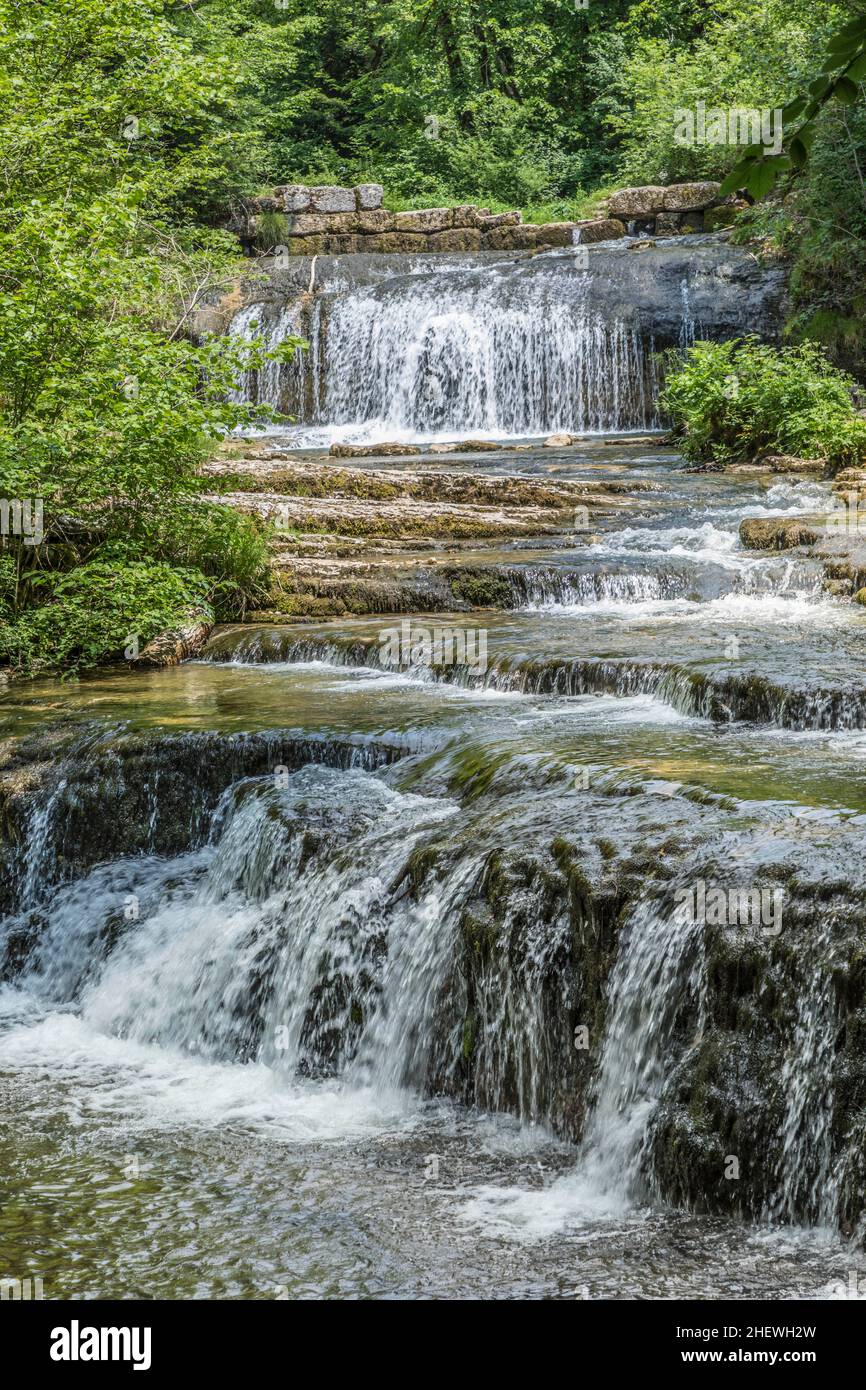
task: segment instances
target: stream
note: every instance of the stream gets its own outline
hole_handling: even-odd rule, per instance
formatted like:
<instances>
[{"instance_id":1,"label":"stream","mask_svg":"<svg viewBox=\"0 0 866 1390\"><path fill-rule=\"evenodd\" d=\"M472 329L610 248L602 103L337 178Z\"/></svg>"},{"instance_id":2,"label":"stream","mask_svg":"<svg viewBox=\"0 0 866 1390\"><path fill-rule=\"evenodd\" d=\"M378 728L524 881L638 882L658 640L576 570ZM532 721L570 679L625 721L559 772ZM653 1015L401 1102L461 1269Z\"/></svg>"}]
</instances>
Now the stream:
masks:
<instances>
[{"instance_id":1,"label":"stream","mask_svg":"<svg viewBox=\"0 0 866 1390\"><path fill-rule=\"evenodd\" d=\"M9 689L0 700L0 737L21 783L7 810L0 988L0 1274L41 1276L48 1298L842 1298L864 1288L862 933L866 912L866 610L824 592L818 562L742 550L737 533L743 517L808 515L828 503L826 485L768 475L689 474L673 451L598 439L580 450L505 450L477 465L526 475L652 483L629 511L571 543L505 546L513 608L218 631L201 660L148 674L107 671L71 684L42 680ZM700 886L750 894L761 909L737 924L674 909ZM458 655L431 658L423 635L448 627Z\"/></svg>"}]
</instances>

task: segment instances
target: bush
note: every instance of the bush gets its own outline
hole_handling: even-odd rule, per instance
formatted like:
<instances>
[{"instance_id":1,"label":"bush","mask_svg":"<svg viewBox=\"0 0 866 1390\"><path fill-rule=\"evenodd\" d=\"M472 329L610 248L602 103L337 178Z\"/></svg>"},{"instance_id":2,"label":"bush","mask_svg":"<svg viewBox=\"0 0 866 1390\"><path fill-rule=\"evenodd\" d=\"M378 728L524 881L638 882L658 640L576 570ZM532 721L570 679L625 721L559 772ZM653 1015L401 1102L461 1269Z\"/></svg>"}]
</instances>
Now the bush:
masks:
<instances>
[{"instance_id":1,"label":"bush","mask_svg":"<svg viewBox=\"0 0 866 1390\"><path fill-rule=\"evenodd\" d=\"M853 379L830 364L821 348L812 343L777 349L752 337L723 343L697 342L682 359L673 359L660 403L683 438L683 451L689 459L728 463L749 460L766 453L781 453L823 460L833 470L866 459L866 421L857 417L852 401Z\"/></svg>"},{"instance_id":2,"label":"bush","mask_svg":"<svg viewBox=\"0 0 866 1390\"><path fill-rule=\"evenodd\" d=\"M83 669L120 657L134 640L140 649L158 633L176 624L190 609L205 604L208 596L208 582L199 571L143 562L123 563L91 562L60 576L46 573L40 577L45 601L38 607L25 609L16 620L0 628L0 660L23 672Z\"/></svg>"}]
</instances>

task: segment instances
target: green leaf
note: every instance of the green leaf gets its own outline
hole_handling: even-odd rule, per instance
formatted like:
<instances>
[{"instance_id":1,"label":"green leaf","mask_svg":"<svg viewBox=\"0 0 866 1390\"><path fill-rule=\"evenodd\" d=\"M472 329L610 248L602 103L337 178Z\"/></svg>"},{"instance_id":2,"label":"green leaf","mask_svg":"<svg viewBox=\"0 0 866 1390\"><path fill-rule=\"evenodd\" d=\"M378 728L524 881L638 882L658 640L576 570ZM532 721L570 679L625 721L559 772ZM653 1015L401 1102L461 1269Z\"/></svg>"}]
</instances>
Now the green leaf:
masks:
<instances>
[{"instance_id":1,"label":"green leaf","mask_svg":"<svg viewBox=\"0 0 866 1390\"><path fill-rule=\"evenodd\" d=\"M719 192L719 197L724 197L739 190L746 185L749 176L755 162L753 159L743 159L736 165L722 182Z\"/></svg>"},{"instance_id":2,"label":"green leaf","mask_svg":"<svg viewBox=\"0 0 866 1390\"><path fill-rule=\"evenodd\" d=\"M790 156L793 163L798 169L804 167L808 159L808 148L798 136L793 139L790 148Z\"/></svg>"},{"instance_id":3,"label":"green leaf","mask_svg":"<svg viewBox=\"0 0 866 1390\"><path fill-rule=\"evenodd\" d=\"M783 170L780 159L772 158L756 162L750 175L747 184L748 191L757 199L764 197L774 186L779 176Z\"/></svg>"},{"instance_id":4,"label":"green leaf","mask_svg":"<svg viewBox=\"0 0 866 1390\"><path fill-rule=\"evenodd\" d=\"M806 110L807 102L806 98L797 98L782 109L782 117L783 123L793 120Z\"/></svg>"},{"instance_id":5,"label":"green leaf","mask_svg":"<svg viewBox=\"0 0 866 1390\"><path fill-rule=\"evenodd\" d=\"M856 102L859 96L859 91L857 85L847 77L841 77L834 88L834 94L835 98L844 104L850 105Z\"/></svg>"},{"instance_id":6,"label":"green leaf","mask_svg":"<svg viewBox=\"0 0 866 1390\"><path fill-rule=\"evenodd\" d=\"M845 75L849 78L855 80L859 80L866 77L866 52L860 54L855 60L847 69Z\"/></svg>"}]
</instances>

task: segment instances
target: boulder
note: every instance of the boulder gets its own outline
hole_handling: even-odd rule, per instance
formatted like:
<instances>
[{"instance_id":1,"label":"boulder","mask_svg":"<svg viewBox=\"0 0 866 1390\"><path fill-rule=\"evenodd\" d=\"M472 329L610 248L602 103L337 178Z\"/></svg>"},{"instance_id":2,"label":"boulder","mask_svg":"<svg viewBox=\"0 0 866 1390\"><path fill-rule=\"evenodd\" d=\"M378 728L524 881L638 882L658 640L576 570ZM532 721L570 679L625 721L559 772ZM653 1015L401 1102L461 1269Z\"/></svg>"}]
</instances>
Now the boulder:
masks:
<instances>
[{"instance_id":1,"label":"boulder","mask_svg":"<svg viewBox=\"0 0 866 1390\"><path fill-rule=\"evenodd\" d=\"M454 225L454 209L446 207L406 211L393 214L391 229L396 232L404 231L429 234L451 229Z\"/></svg>"},{"instance_id":2,"label":"boulder","mask_svg":"<svg viewBox=\"0 0 866 1390\"><path fill-rule=\"evenodd\" d=\"M580 244L589 244L624 237L626 233L626 226L622 221L616 218L610 217L606 218L579 222L574 225L580 230Z\"/></svg>"},{"instance_id":3,"label":"boulder","mask_svg":"<svg viewBox=\"0 0 866 1390\"><path fill-rule=\"evenodd\" d=\"M528 224L507 225L481 233L481 241L482 249L495 251L533 249L536 245L537 228Z\"/></svg>"},{"instance_id":4,"label":"boulder","mask_svg":"<svg viewBox=\"0 0 866 1390\"><path fill-rule=\"evenodd\" d=\"M746 549L765 549L784 550L803 545L815 544L819 536L818 531L798 519L776 519L747 518L741 522L739 532L741 543Z\"/></svg>"},{"instance_id":5,"label":"boulder","mask_svg":"<svg viewBox=\"0 0 866 1390\"><path fill-rule=\"evenodd\" d=\"M544 440L544 447L556 448L569 446L577 441L579 437L565 432L552 434Z\"/></svg>"},{"instance_id":6,"label":"boulder","mask_svg":"<svg viewBox=\"0 0 866 1390\"><path fill-rule=\"evenodd\" d=\"M452 209L453 215L453 227L475 227L479 215L481 215L476 205L457 205Z\"/></svg>"},{"instance_id":7,"label":"boulder","mask_svg":"<svg viewBox=\"0 0 866 1390\"><path fill-rule=\"evenodd\" d=\"M331 230L330 219L322 215L307 213L286 215L286 231L289 236L300 236L317 235Z\"/></svg>"},{"instance_id":8,"label":"boulder","mask_svg":"<svg viewBox=\"0 0 866 1390\"><path fill-rule=\"evenodd\" d=\"M287 244L288 253L292 256L309 255L316 255L324 253L326 237L321 234L303 237L295 236L290 238Z\"/></svg>"},{"instance_id":9,"label":"boulder","mask_svg":"<svg viewBox=\"0 0 866 1390\"><path fill-rule=\"evenodd\" d=\"M614 193L608 201L608 212L611 217L631 218L649 215L665 209L665 197L667 190L661 186L648 185L640 187L621 189Z\"/></svg>"},{"instance_id":10,"label":"boulder","mask_svg":"<svg viewBox=\"0 0 866 1390\"><path fill-rule=\"evenodd\" d=\"M682 233L699 233L705 231L704 214L700 211L686 212L682 217L681 227Z\"/></svg>"},{"instance_id":11,"label":"boulder","mask_svg":"<svg viewBox=\"0 0 866 1390\"><path fill-rule=\"evenodd\" d=\"M718 199L720 187L719 182L709 181L692 182L672 185L665 189L663 207L668 212L685 212L705 209Z\"/></svg>"},{"instance_id":12,"label":"boulder","mask_svg":"<svg viewBox=\"0 0 866 1390\"><path fill-rule=\"evenodd\" d=\"M658 237L677 235L681 233L682 214L675 212L663 212L656 215L655 232Z\"/></svg>"},{"instance_id":13,"label":"boulder","mask_svg":"<svg viewBox=\"0 0 866 1390\"><path fill-rule=\"evenodd\" d=\"M522 221L522 214L518 211L512 211L496 214L491 214L485 211L478 211L475 216L475 224L481 231L491 231L495 229L520 225Z\"/></svg>"},{"instance_id":14,"label":"boulder","mask_svg":"<svg viewBox=\"0 0 866 1390\"><path fill-rule=\"evenodd\" d=\"M384 191L382 185L374 183L364 183L358 185L353 189L357 210L362 211L381 209Z\"/></svg>"},{"instance_id":15,"label":"boulder","mask_svg":"<svg viewBox=\"0 0 866 1390\"><path fill-rule=\"evenodd\" d=\"M427 250L427 240L424 235L416 232L402 231L387 231L364 240L376 242L379 250L384 253L419 253Z\"/></svg>"},{"instance_id":16,"label":"boulder","mask_svg":"<svg viewBox=\"0 0 866 1390\"><path fill-rule=\"evenodd\" d=\"M353 219L358 232L366 235L386 231L392 226L392 214L384 209L359 212Z\"/></svg>"},{"instance_id":17,"label":"boulder","mask_svg":"<svg viewBox=\"0 0 866 1390\"><path fill-rule=\"evenodd\" d=\"M325 237L325 245L326 253L334 255L351 254L357 254L365 249L365 237L352 234L330 234Z\"/></svg>"},{"instance_id":18,"label":"boulder","mask_svg":"<svg viewBox=\"0 0 866 1390\"><path fill-rule=\"evenodd\" d=\"M354 189L335 186L326 185L309 188L311 210L326 213L353 212L356 210Z\"/></svg>"}]
</instances>

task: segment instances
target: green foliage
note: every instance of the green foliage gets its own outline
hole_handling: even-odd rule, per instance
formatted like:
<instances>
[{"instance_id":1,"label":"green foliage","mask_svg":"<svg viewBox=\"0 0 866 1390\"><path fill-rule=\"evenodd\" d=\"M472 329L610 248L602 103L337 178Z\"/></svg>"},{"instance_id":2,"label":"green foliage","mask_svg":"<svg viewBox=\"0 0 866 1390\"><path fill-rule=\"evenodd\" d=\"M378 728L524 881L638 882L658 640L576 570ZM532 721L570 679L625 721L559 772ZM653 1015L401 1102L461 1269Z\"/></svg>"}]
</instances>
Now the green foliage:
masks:
<instances>
[{"instance_id":1,"label":"green foliage","mask_svg":"<svg viewBox=\"0 0 866 1390\"><path fill-rule=\"evenodd\" d=\"M199 608L207 597L207 584L200 573L146 562L114 563L93 562L78 566L65 575L41 575L42 602L21 612L15 620L0 627L0 656L15 668L26 670L87 668L120 656L135 640L140 650L153 636L177 623L190 609Z\"/></svg>"},{"instance_id":2,"label":"green foliage","mask_svg":"<svg viewBox=\"0 0 866 1390\"><path fill-rule=\"evenodd\" d=\"M866 459L866 420L857 417L852 400L853 380L829 363L822 349L811 343L778 349L748 338L724 343L697 342L681 360L671 362L661 404L682 436L684 453L692 460L725 463L746 461L770 452L821 459L834 469Z\"/></svg>"},{"instance_id":3,"label":"green foliage","mask_svg":"<svg viewBox=\"0 0 866 1390\"><path fill-rule=\"evenodd\" d=\"M34 9L0 0L0 38L5 44L0 110L0 498L43 499L46 538L31 548L12 536L4 553L0 604L13 628L4 655L20 667L87 663L111 652L120 612L96 601L116 566L119 595L142 599L144 616L172 611L189 592L210 593L229 611L239 610L261 588L264 547L254 524L222 509L196 504L198 469L227 431L270 414L228 398L240 373L268 358L288 360L298 344L294 338L274 349L222 339L193 344L185 330L201 295L228 282L240 267L236 242L191 220L228 197L240 166L221 123L235 109L222 93L226 64L205 58L171 24L170 6L138 0L64 0ZM111 638L83 631L85 596L91 591ZM172 588L163 560L177 566L177 584ZM68 608L69 638L60 632Z\"/></svg>"},{"instance_id":4,"label":"green foliage","mask_svg":"<svg viewBox=\"0 0 866 1390\"><path fill-rule=\"evenodd\" d=\"M750 148L723 181L722 192L726 194L743 186L756 197L762 197L774 187L780 177L793 169L801 169L807 164L818 129L817 118L832 101L848 107L862 100L862 79L866 77L866 14L861 13L833 33L827 44L819 73L810 83L806 94L796 96L782 111L787 153L768 154L759 147Z\"/></svg>"}]
</instances>

